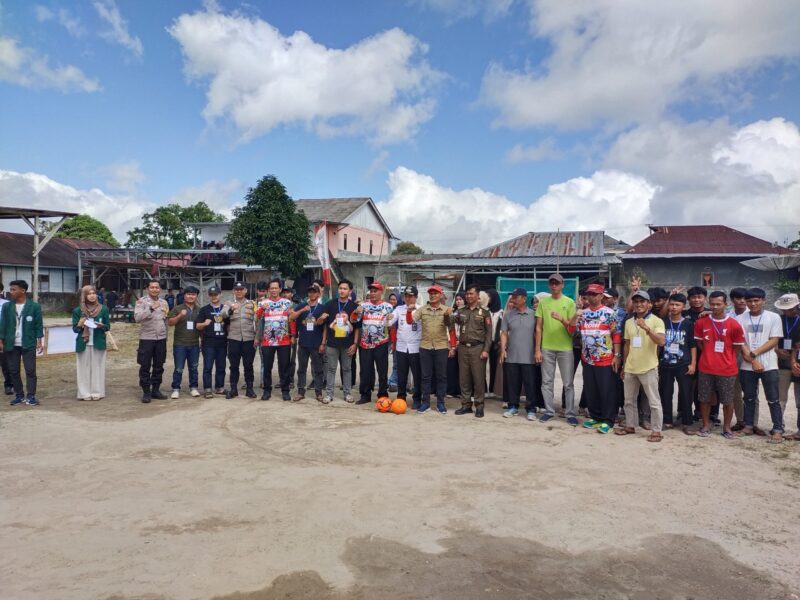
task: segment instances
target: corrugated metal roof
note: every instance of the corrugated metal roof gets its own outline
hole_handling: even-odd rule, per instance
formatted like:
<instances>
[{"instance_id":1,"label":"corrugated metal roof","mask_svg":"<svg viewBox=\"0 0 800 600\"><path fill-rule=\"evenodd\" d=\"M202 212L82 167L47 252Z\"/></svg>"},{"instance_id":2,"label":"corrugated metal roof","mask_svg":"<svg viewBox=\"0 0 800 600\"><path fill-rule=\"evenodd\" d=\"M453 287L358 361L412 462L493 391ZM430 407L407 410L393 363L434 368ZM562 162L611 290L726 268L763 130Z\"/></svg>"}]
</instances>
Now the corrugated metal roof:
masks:
<instances>
[{"instance_id":1,"label":"corrugated metal roof","mask_svg":"<svg viewBox=\"0 0 800 600\"><path fill-rule=\"evenodd\" d=\"M551 266L555 267L557 263L562 267L581 266L596 266L622 264L617 256L602 256L598 257L582 256L561 257L549 256L522 257L484 258L470 256L456 259L444 259L416 262L412 264L418 268L431 267L442 267L458 269L478 267L544 266Z\"/></svg>"},{"instance_id":2,"label":"corrugated metal roof","mask_svg":"<svg viewBox=\"0 0 800 600\"><path fill-rule=\"evenodd\" d=\"M104 248L114 248L108 244L99 241L53 238L41 251L39 257L40 266L47 267L77 268L77 249L81 247ZM0 232L0 264L33 266L33 234L26 234L6 232Z\"/></svg>"},{"instance_id":3,"label":"corrugated metal roof","mask_svg":"<svg viewBox=\"0 0 800 600\"><path fill-rule=\"evenodd\" d=\"M354 212L365 203L369 202L369 198L363 197L361 198L343 198L321 199L300 199L295 201L296 207L304 212L309 221L314 222L322 221L343 222Z\"/></svg>"},{"instance_id":4,"label":"corrugated metal roof","mask_svg":"<svg viewBox=\"0 0 800 600\"><path fill-rule=\"evenodd\" d=\"M703 255L723 255L750 256L776 253L780 246L774 246L769 242L723 225L700 225L656 226L650 225L651 234L631 248L625 255L686 255L690 254Z\"/></svg>"},{"instance_id":5,"label":"corrugated metal roof","mask_svg":"<svg viewBox=\"0 0 800 600\"><path fill-rule=\"evenodd\" d=\"M544 257L548 256L593 257L601 257L605 254L604 245L604 231L581 231L563 232L529 232L515 238L470 254L470 257L502 258L509 257Z\"/></svg>"}]
</instances>

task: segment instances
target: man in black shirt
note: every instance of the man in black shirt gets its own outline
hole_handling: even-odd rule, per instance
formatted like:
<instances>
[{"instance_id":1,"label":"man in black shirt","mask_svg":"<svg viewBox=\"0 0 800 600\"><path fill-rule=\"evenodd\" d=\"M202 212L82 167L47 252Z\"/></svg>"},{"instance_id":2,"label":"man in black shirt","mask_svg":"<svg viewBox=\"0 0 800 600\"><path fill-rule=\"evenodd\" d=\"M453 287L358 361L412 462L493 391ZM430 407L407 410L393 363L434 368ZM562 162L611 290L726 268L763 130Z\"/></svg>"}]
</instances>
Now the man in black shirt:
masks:
<instances>
[{"instance_id":1,"label":"man in black shirt","mask_svg":"<svg viewBox=\"0 0 800 600\"><path fill-rule=\"evenodd\" d=\"M227 304L223 304L220 300L220 290L215 285L208 289L210 303L201 308L198 317L196 327L202 334L201 342L203 361L203 384L206 398L212 398L214 394L225 395L224 387L227 349ZM214 377L214 389L212 392L212 369L216 366Z\"/></svg>"},{"instance_id":2,"label":"man in black shirt","mask_svg":"<svg viewBox=\"0 0 800 600\"><path fill-rule=\"evenodd\" d=\"M692 377L696 371L697 350L694 339L694 322L681 314L686 304L686 298L682 293L671 294L668 300L668 315L664 318L666 338L659 364L659 392L664 413L664 428L673 428L673 401L674 385L677 381L679 392L679 410L682 422L682 431L689 436L693 434L689 429L693 422L691 406L691 393Z\"/></svg>"},{"instance_id":3,"label":"man in black shirt","mask_svg":"<svg viewBox=\"0 0 800 600\"><path fill-rule=\"evenodd\" d=\"M338 284L338 297L327 303L317 323L325 325L322 343L327 356L326 390L322 402L326 404L332 401L337 368L341 362L342 370L342 383L346 402L352 403L354 399L351 392L352 387L351 370L352 358L355 353L359 339L360 332L353 320L352 316L358 305L350 299L352 284L349 280L343 279Z\"/></svg>"}]
</instances>

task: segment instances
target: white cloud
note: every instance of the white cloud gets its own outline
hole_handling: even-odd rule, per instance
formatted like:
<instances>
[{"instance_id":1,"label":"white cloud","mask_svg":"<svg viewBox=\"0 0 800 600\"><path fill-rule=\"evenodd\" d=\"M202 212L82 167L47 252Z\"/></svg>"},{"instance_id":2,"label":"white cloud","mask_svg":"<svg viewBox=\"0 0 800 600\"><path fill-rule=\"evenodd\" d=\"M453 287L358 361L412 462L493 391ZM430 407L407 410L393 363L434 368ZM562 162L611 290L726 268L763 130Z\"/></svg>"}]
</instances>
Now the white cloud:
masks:
<instances>
[{"instance_id":1,"label":"white cloud","mask_svg":"<svg viewBox=\"0 0 800 600\"><path fill-rule=\"evenodd\" d=\"M45 6L41 5L35 5L34 10L35 18L40 22L45 22L54 19L55 15L52 10Z\"/></svg>"},{"instance_id":2,"label":"white cloud","mask_svg":"<svg viewBox=\"0 0 800 600\"><path fill-rule=\"evenodd\" d=\"M100 33L100 36L110 42L118 44L132 52L138 59L143 55L143 46L141 41L137 36L131 35L128 29L128 24L121 14L115 0L99 0L92 3L95 9L100 18L108 23L110 29Z\"/></svg>"},{"instance_id":3,"label":"white cloud","mask_svg":"<svg viewBox=\"0 0 800 600\"><path fill-rule=\"evenodd\" d=\"M660 187L651 205L653 222L661 224L725 224L769 241L795 240L800 226L800 133L795 124L779 118L766 121L758 121L737 129L725 120L704 121L692 123L668 122L638 127L620 136L611 147L605 160L605 167L637 173Z\"/></svg>"},{"instance_id":4,"label":"white cloud","mask_svg":"<svg viewBox=\"0 0 800 600\"><path fill-rule=\"evenodd\" d=\"M81 190L55 181L45 175L37 173L22 173L6 170L0 170L0 195L5 206L27 208L55 209L71 212L87 214L103 222L120 242L124 243L127 230L140 224L141 213L153 210L153 205L129 196L114 196L96 188ZM26 231L18 227L18 231Z\"/></svg>"},{"instance_id":5,"label":"white cloud","mask_svg":"<svg viewBox=\"0 0 800 600\"><path fill-rule=\"evenodd\" d=\"M203 201L213 210L222 214L228 219L232 218L232 211L235 206L244 204L245 186L238 179L233 179L221 182L215 180L211 180L196 186L190 186L180 189L167 200L165 204L177 203L182 206L189 206Z\"/></svg>"},{"instance_id":6,"label":"white cloud","mask_svg":"<svg viewBox=\"0 0 800 600\"><path fill-rule=\"evenodd\" d=\"M410 3L445 14L452 21L481 15L485 21L490 22L508 14L514 0L414 0Z\"/></svg>"},{"instance_id":7,"label":"white cloud","mask_svg":"<svg viewBox=\"0 0 800 600\"><path fill-rule=\"evenodd\" d=\"M182 47L187 76L195 80L209 80L204 116L208 121L229 117L245 141L267 133L279 125L301 124L322 137L345 135L364 135L378 145L406 140L414 136L421 125L432 117L436 105L429 90L442 77L422 59L428 48L419 40L397 28L376 34L344 49L327 48L300 30L287 37L265 21L236 14L222 14L212 7L196 13L181 15L168 30Z\"/></svg>"},{"instance_id":8,"label":"white cloud","mask_svg":"<svg viewBox=\"0 0 800 600\"><path fill-rule=\"evenodd\" d=\"M604 229L612 235L628 238L635 228L643 236L650 217L650 201L658 189L640 177L614 170L598 171L588 177L578 177L549 187L546 193L527 206L503 196L478 188L455 190L440 185L431 177L400 166L388 175L389 198L377 205L395 233L403 239L416 242L427 251L452 252L470 252L531 231Z\"/></svg>"},{"instance_id":9,"label":"white cloud","mask_svg":"<svg viewBox=\"0 0 800 600\"><path fill-rule=\"evenodd\" d=\"M497 125L515 128L551 125L569 129L602 125L615 128L634 123L651 122L676 103L697 99L697 93L724 103L727 85L774 61L800 57L800 38L797 34L797 3L793 0L742 0L733 4L727 0L677 0L667 3L638 0L597 0L590 2L564 2L560 0L530 0L533 33L552 47L552 51L541 64L529 69L515 70L493 63L487 70L481 86L481 102L498 110Z\"/></svg>"},{"instance_id":10,"label":"white cloud","mask_svg":"<svg viewBox=\"0 0 800 600\"><path fill-rule=\"evenodd\" d=\"M126 161L115 163L101 169L101 173L107 178L106 182L106 186L110 191L129 194L135 193L146 178L140 167L139 162L135 160Z\"/></svg>"},{"instance_id":11,"label":"white cloud","mask_svg":"<svg viewBox=\"0 0 800 600\"><path fill-rule=\"evenodd\" d=\"M87 77L80 69L72 65L54 67L50 65L49 58L45 55L41 55L31 48L20 46L16 40L8 37L0 36L0 80L25 87L32 88L54 88L66 92L95 92L101 89L98 81Z\"/></svg>"},{"instance_id":12,"label":"white cloud","mask_svg":"<svg viewBox=\"0 0 800 600\"><path fill-rule=\"evenodd\" d=\"M80 37L86 32L80 20L75 16L70 13L67 9L62 8L58 10L58 22L68 33L74 37Z\"/></svg>"},{"instance_id":13,"label":"white cloud","mask_svg":"<svg viewBox=\"0 0 800 600\"><path fill-rule=\"evenodd\" d=\"M525 146L521 144L517 144L506 153L506 160L512 163L533 162L544 160L557 160L564 157L564 153L556 147L556 143L553 137L548 137L535 146Z\"/></svg>"}]
</instances>

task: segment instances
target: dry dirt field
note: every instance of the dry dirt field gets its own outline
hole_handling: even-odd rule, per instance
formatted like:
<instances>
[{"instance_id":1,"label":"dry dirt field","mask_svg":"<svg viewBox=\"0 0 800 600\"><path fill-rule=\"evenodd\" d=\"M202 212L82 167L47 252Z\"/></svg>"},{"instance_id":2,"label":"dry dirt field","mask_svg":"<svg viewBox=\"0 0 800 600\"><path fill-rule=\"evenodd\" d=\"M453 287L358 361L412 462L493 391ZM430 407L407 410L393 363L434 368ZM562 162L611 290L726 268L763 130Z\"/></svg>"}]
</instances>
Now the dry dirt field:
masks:
<instances>
[{"instance_id":1,"label":"dry dirt field","mask_svg":"<svg viewBox=\"0 0 800 600\"><path fill-rule=\"evenodd\" d=\"M3 406L0 410L0 553L0 596L4 599L339 599L568 599L779 599L800 597L800 444L767 445L762 437L727 441L717 434L708 440L668 431L662 444L645 443L644 434L622 438L569 427L560 419L548 425L501 417L500 402L489 401L485 420L452 415L458 401L448 398L449 414L387 415L338 401L327 408L310 399L300 403L218 398L139 403L136 384L135 327L121 324L113 329L121 351L109 353L108 399L89 403L75 401L73 355L39 361L41 408ZM793 406L785 420L795 423Z\"/></svg>"}]
</instances>

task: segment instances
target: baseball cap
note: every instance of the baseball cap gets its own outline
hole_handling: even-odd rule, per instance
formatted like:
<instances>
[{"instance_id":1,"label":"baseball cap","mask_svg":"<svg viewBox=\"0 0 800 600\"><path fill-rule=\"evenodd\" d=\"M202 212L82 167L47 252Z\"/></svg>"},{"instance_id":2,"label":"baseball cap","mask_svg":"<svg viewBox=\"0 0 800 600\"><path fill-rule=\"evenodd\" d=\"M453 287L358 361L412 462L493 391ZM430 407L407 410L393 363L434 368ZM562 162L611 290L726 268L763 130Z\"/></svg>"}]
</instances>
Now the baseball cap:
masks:
<instances>
[{"instance_id":1,"label":"baseball cap","mask_svg":"<svg viewBox=\"0 0 800 600\"><path fill-rule=\"evenodd\" d=\"M586 291L587 294L597 294L602 295L605 291L605 287L600 284L591 284L587 286Z\"/></svg>"},{"instance_id":2,"label":"baseball cap","mask_svg":"<svg viewBox=\"0 0 800 600\"><path fill-rule=\"evenodd\" d=\"M220 289L216 286L212 286L208 288L208 294L211 295L216 295L220 294Z\"/></svg>"},{"instance_id":3,"label":"baseball cap","mask_svg":"<svg viewBox=\"0 0 800 600\"><path fill-rule=\"evenodd\" d=\"M427 291L430 292L439 292L437 293L443 294L444 292L443 288L441 286L434 284L429 287Z\"/></svg>"},{"instance_id":4,"label":"baseball cap","mask_svg":"<svg viewBox=\"0 0 800 600\"><path fill-rule=\"evenodd\" d=\"M321 291L320 287L315 283L313 283L307 288L307 292L309 292L313 291L317 293L320 293Z\"/></svg>"},{"instance_id":5,"label":"baseball cap","mask_svg":"<svg viewBox=\"0 0 800 600\"><path fill-rule=\"evenodd\" d=\"M380 291L384 291L384 287L381 283L377 282L373 282L367 287L370 289L375 289Z\"/></svg>"},{"instance_id":6,"label":"baseball cap","mask_svg":"<svg viewBox=\"0 0 800 600\"><path fill-rule=\"evenodd\" d=\"M234 283L233 289L247 289L247 286L242 282L238 281Z\"/></svg>"},{"instance_id":7,"label":"baseball cap","mask_svg":"<svg viewBox=\"0 0 800 600\"><path fill-rule=\"evenodd\" d=\"M800 305L800 297L798 297L798 294L792 293L788 293L781 296L774 304L775 307L781 310L790 310Z\"/></svg>"},{"instance_id":8,"label":"baseball cap","mask_svg":"<svg viewBox=\"0 0 800 600\"><path fill-rule=\"evenodd\" d=\"M562 283L564 282L564 278L558 273L552 273L548 278L548 282L554 280L560 282L558 283Z\"/></svg>"},{"instance_id":9,"label":"baseball cap","mask_svg":"<svg viewBox=\"0 0 800 600\"><path fill-rule=\"evenodd\" d=\"M618 298L619 296L619 292L614 288L606 288L603 293L604 296L610 298Z\"/></svg>"},{"instance_id":10,"label":"baseball cap","mask_svg":"<svg viewBox=\"0 0 800 600\"><path fill-rule=\"evenodd\" d=\"M189 293L197 294L199 293L199 289L195 286L191 285L187 285L184 289L184 294Z\"/></svg>"},{"instance_id":11,"label":"baseball cap","mask_svg":"<svg viewBox=\"0 0 800 600\"><path fill-rule=\"evenodd\" d=\"M408 285L403 288L403 295L409 295L418 296L418 290L416 286L412 285Z\"/></svg>"},{"instance_id":12,"label":"baseball cap","mask_svg":"<svg viewBox=\"0 0 800 600\"><path fill-rule=\"evenodd\" d=\"M284 285L281 290L281 293L289 291L288 292L294 293L294 289L288 286Z\"/></svg>"},{"instance_id":13,"label":"baseball cap","mask_svg":"<svg viewBox=\"0 0 800 600\"><path fill-rule=\"evenodd\" d=\"M632 294L631 298L637 298L637 297L650 301L650 295L647 291L641 290L637 290L636 292Z\"/></svg>"},{"instance_id":14,"label":"baseball cap","mask_svg":"<svg viewBox=\"0 0 800 600\"><path fill-rule=\"evenodd\" d=\"M524 288L516 288L511 292L510 296L523 296L527 297L528 293Z\"/></svg>"}]
</instances>

